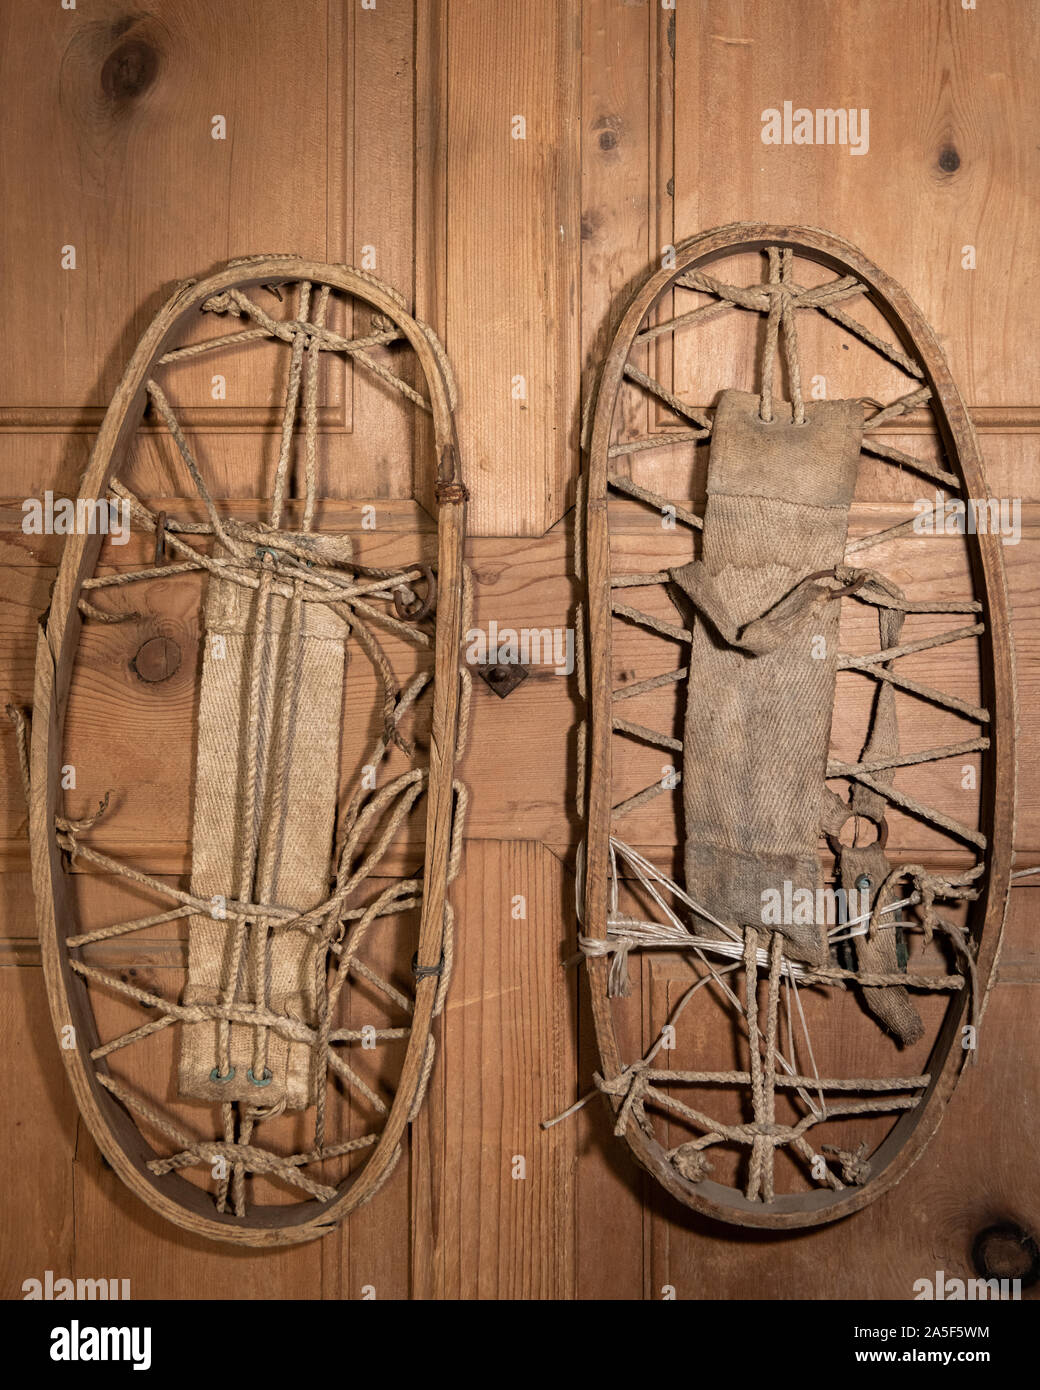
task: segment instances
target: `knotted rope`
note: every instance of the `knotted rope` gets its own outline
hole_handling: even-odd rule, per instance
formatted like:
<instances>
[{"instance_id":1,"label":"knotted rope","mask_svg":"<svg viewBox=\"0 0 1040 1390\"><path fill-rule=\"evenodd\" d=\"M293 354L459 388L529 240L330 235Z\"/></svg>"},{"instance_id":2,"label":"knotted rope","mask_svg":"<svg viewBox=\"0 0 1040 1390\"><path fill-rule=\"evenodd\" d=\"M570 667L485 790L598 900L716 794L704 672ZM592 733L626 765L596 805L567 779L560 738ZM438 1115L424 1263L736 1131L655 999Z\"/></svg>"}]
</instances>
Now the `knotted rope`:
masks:
<instances>
[{"instance_id":1,"label":"knotted rope","mask_svg":"<svg viewBox=\"0 0 1040 1390\"><path fill-rule=\"evenodd\" d=\"M157 537L157 559L169 548L175 562L86 580L84 591L107 589L200 571L247 599L249 615L245 646L237 865L226 891L226 968L219 998L176 1004L77 957L69 961L74 973L154 1012L147 1022L99 1045L91 1054L95 1063L174 1024L216 1027L217 1077L232 1074L232 1030L245 1027L252 1035L250 1081L268 1084L271 1038L309 1053L315 1127L311 1148L286 1157L255 1144L255 1126L286 1111L286 1094L269 1105L241 1102L221 1104L222 1142L194 1137L105 1071L98 1078L117 1099L178 1145L178 1153L148 1163L156 1175L221 1160L216 1192L218 1210L246 1211L245 1175L262 1172L288 1182L324 1203L337 1191L300 1173L301 1168L374 1146L377 1132L341 1143L328 1142L328 1087L339 1081L382 1116L388 1105L341 1056L343 1043L407 1041L411 1027L335 1028L332 1021L350 976L364 980L408 1015L414 1002L359 955L378 920L422 907L422 878L392 883L366 904L350 905L378 867L428 785L425 768L402 773L380 788L360 782L340 811L333 886L317 904L291 908L274 897L294 739L301 713L295 705L310 614L332 614L370 662L382 687L382 728L364 766L376 770L392 746L414 753L400 723L431 684L430 674L422 671L400 687L376 629L383 629L413 646L430 649L434 632L423 626L435 605L435 579L428 565L378 569L356 563L349 544L312 533L316 501L317 371L320 351L342 352L425 410L429 403L367 351L402 338L401 329L378 314L365 338L345 339L326 328L330 286L299 283L296 317L279 322L234 288L205 302L204 310L249 318L256 327L164 354L164 366L242 342L268 338L289 345L290 359L269 523L240 522L220 514L165 391L154 379L147 382L148 397L179 451L208 518L202 525L158 515L116 480L110 492L128 503L135 521ZM94 815L82 819L56 818L57 843L68 855L174 901L175 907L72 936L70 951L183 917L212 918L212 902L150 876L90 846L83 838L105 812L107 797ZM271 1005L272 952L292 937L312 943L314 1016L311 1021ZM283 530L298 413L303 421L301 460L304 489L302 532ZM454 961L454 915L446 903L440 933L441 952L433 1017L442 1012ZM447 876L449 885L459 873L469 793L455 780ZM455 759L461 758L468 732L472 679L461 667ZM12 710L22 779L29 795L28 732L24 715ZM428 1035L409 1118L420 1106L434 1061L434 1038ZM456 399L453 379L440 343L420 325L443 372L450 402ZM82 598L79 611L102 621L129 620L134 614L106 612ZM472 579L464 568L462 632L471 621ZM277 694L271 715L269 693L277 673ZM190 541L215 542L212 555ZM429 590L424 600L414 590L423 581Z\"/></svg>"},{"instance_id":2,"label":"knotted rope","mask_svg":"<svg viewBox=\"0 0 1040 1390\"><path fill-rule=\"evenodd\" d=\"M608 958L607 991L612 998L630 993L629 962L632 951L681 951L703 971L670 1017L673 1024L696 992L705 985L721 993L748 1035L748 1071L679 1071L653 1065L663 1040L613 1076L595 1076L596 1089L616 1101L615 1132L623 1135L634 1123L652 1137L651 1106L703 1132L666 1153L678 1173L695 1183L711 1170L702 1149L718 1142L737 1143L749 1148L746 1197L767 1202L774 1198L773 1155L788 1144L814 1175L834 1188L866 1181L871 1171L867 1148L822 1148L837 1159L842 1180L824 1166L803 1137L810 1127L836 1116L912 1109L919 1104L929 1076L824 1078L795 1064L792 1001L801 1019L810 1061L812 1054L798 986L857 987L894 1001L911 991L966 993L969 1020L977 1028L980 999L973 944L967 934L936 911L935 901L977 898L974 882L984 872L985 835L892 785L894 769L987 750L991 742L984 734L953 744L902 752L896 737L891 696L898 689L987 725L987 709L901 675L900 658L982 635L982 621L909 642L900 641L903 615L914 613L980 614L981 603L940 600L910 601L880 573L840 563L810 578L821 588L873 607L878 614L879 650L866 655L838 654L837 669L863 673L882 691L874 735L856 763L829 759L825 776L849 780L853 810L883 819L883 806L892 803L966 843L981 857L963 874L929 874L920 865L892 866L874 880L870 910L831 929L829 939L871 942L855 970L789 958L779 933L730 921L710 899L699 902L612 833L608 848L607 922L579 932L579 958ZM716 302L644 328L635 339L638 346L736 307L766 315L756 407L760 421L805 425L810 416L801 390L796 311L815 310L841 325L921 383L921 364L850 317L840 306L868 289L851 275L808 288L795 282L792 247L767 247L768 282L746 288L728 284L696 269L679 275L675 284L711 295ZM641 369L625 364L624 376L678 416L676 427L608 446L608 459L715 436L718 422ZM678 1100L672 1091L680 1084L746 1085L754 1119L746 1125L724 1125ZM957 958L954 974L925 974L898 967L890 946L896 929L945 934ZM703 532L704 519L633 479L608 471L607 487ZM612 614L688 648L694 637L685 614L678 624L611 595ZM864 400L864 428L872 431L929 402L930 387L918 385L888 405ZM957 490L961 481L944 468L865 438L861 447L901 468L910 468ZM686 741L614 714L613 732L684 757ZM730 643L757 635L734 622L699 582L694 604L711 604L711 622ZM650 912L625 913L619 908L619 860L653 902ZM688 665L613 690L616 702L689 679ZM662 778L613 806L614 823L683 780L678 770L666 785ZM673 604L672 571L610 575L613 590L663 585ZM793 1088L809 1112L790 1126L775 1123L776 1088ZM908 532L913 519L845 545L846 555ZM777 410L776 359L782 354L791 403ZM846 818L850 805L822 786L824 811ZM833 1103L832 1091L886 1092L874 1100ZM587 779L584 728L578 738L578 778L583 797ZM739 999L724 977L742 968L745 998ZM794 590L766 615L773 626L785 603L794 611L798 595ZM778 1045L785 999L789 1040L786 1058ZM577 894L581 919L584 864L580 855ZM919 907L919 921L900 920L905 907ZM557 1120L586 1104L588 1094Z\"/></svg>"},{"instance_id":3,"label":"knotted rope","mask_svg":"<svg viewBox=\"0 0 1040 1390\"><path fill-rule=\"evenodd\" d=\"M791 248L768 247L769 271L769 306L762 366L760 417L766 424L774 419L774 369L778 346L782 338L784 358L787 369L793 410L793 424L805 424L805 409L801 391L795 308L799 296L791 287L793 255Z\"/></svg>"}]
</instances>

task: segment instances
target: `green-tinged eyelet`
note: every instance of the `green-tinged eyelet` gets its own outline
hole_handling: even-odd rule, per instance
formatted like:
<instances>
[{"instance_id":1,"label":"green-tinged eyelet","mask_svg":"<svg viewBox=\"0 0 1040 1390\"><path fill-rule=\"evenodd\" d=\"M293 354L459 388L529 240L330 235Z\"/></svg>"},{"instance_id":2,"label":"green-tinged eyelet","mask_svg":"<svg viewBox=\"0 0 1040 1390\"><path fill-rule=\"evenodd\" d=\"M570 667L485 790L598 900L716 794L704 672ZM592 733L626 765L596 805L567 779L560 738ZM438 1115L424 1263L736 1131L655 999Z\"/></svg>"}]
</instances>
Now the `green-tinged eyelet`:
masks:
<instances>
[{"instance_id":1,"label":"green-tinged eyelet","mask_svg":"<svg viewBox=\"0 0 1040 1390\"><path fill-rule=\"evenodd\" d=\"M211 1070L210 1077L211 1081L222 1083L227 1082L234 1078L237 1070L232 1065L226 1074L221 1074L216 1066Z\"/></svg>"},{"instance_id":2,"label":"green-tinged eyelet","mask_svg":"<svg viewBox=\"0 0 1040 1390\"><path fill-rule=\"evenodd\" d=\"M273 1078L273 1074L268 1068L264 1068L262 1079L257 1079L251 1067L247 1071L247 1078L251 1084L260 1087L265 1087L270 1084Z\"/></svg>"}]
</instances>

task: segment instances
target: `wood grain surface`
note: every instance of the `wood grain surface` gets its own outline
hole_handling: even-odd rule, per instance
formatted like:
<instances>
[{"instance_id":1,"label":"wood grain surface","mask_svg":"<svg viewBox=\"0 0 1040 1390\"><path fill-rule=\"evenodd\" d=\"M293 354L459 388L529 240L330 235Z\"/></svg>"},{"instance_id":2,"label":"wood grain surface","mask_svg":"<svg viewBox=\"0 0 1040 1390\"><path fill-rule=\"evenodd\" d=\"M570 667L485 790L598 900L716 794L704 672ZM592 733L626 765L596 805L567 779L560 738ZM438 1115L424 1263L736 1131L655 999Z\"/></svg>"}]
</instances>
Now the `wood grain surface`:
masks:
<instances>
[{"instance_id":1,"label":"wood grain surface","mask_svg":"<svg viewBox=\"0 0 1040 1390\"><path fill-rule=\"evenodd\" d=\"M476 578L477 626L573 626L572 525L582 403L625 302L670 244L734 219L816 224L847 238L907 289L936 331L977 427L991 493L1022 500L1022 539L1005 549L1020 692L1018 867L1040 862L1040 595L1037 590L1040 394L1030 308L1040 287L1033 96L1040 67L1040 30L1031 0L965 9L956 1L856 0L707 0L666 10L655 0L378 0L259 0L240 14L196 0L96 0L73 11L13 0L0 71L10 113L0 129L0 166L11 189L0 244L6 311L0 382L0 684L5 702L30 703L37 621L46 608L63 540L21 531L24 498L75 495L104 409L133 345L173 285L235 256L279 250L370 267L404 293L444 341L460 382L459 436L470 493L468 559ZM131 1278L133 1297L665 1298L905 1298L937 1269L969 1278L972 1235L998 1218L1040 1231L1033 1158L1040 1091L1033 1026L1040 975L1036 922L1040 876L1016 887L979 1065L966 1074L937 1138L901 1186L849 1221L802 1236L738 1233L686 1212L641 1175L614 1136L602 1101L546 1134L539 1123L589 1088L595 1061L587 983L561 963L574 952L576 682L540 666L504 701L476 680L471 747L461 772L473 792L467 852L457 890L459 957L428 1103L389 1185L327 1240L287 1251L223 1250L156 1219L106 1167L77 1115L48 1018L33 922L13 738L0 733L0 1028L7 1185L0 1211L3 1298L41 1275ZM156 587L145 622L100 632L84 645L70 726L85 804L118 777L142 798L113 821L109 848L162 875L187 874L187 802L173 794L192 758L193 613ZM433 545L430 518L410 504L417 441L400 411L359 390L346 372L330 385L321 420L322 494L346 510L367 499L386 509L386 531ZM199 373L183 402L228 504L249 508L256 460L276 454L277 374L244 362L219 403ZM763 110L794 107L869 109L869 148L762 144ZM135 462L147 499L185 495L166 439L147 431ZM732 383L733 346L721 331L706 358L665 364L691 389ZM176 639L187 661L175 675L146 687L129 664L151 636ZM870 526L893 499L865 469L853 519ZM645 853L673 854L675 818L645 816L638 836ZM942 574L939 540L906 547L907 575ZM660 556L660 530L634 524L619 539L635 556ZM156 972L169 943L127 947L125 968ZM103 915L117 888L97 882L87 907ZM674 460L653 481L689 480L689 461ZM137 540L103 561L132 566ZM949 688L967 688L972 673L947 670ZM226 140L210 137L215 115L226 117Z\"/></svg>"}]
</instances>

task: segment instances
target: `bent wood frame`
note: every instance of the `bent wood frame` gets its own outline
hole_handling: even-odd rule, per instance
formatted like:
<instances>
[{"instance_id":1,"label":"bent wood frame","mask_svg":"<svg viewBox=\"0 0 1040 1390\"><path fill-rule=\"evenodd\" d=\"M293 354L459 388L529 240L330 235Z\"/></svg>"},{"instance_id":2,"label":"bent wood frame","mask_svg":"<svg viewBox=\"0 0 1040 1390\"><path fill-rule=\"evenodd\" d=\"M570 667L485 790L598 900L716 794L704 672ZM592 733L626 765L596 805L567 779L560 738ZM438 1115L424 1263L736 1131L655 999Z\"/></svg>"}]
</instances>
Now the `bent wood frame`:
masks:
<instances>
[{"instance_id":1,"label":"bent wood frame","mask_svg":"<svg viewBox=\"0 0 1040 1390\"><path fill-rule=\"evenodd\" d=\"M363 1169L343 1179L337 1197L328 1203L254 1207L250 1224L214 1209L210 1195L174 1173L156 1177L145 1165L155 1155L129 1114L97 1080L95 1070L108 1069L104 1059L90 1065L84 1058L99 1041L85 981L71 971L64 941L74 917L56 834L64 715L82 620L77 606L84 581L94 572L103 539L99 533L69 536L57 576L49 610L38 634L31 755L30 835L33 885L46 986L56 1033L70 1022L76 1029L76 1048L61 1051L79 1109L102 1152L125 1183L156 1212L197 1235L249 1245L277 1246L304 1242L328 1233L347 1213L370 1198L396 1157L420 1082L439 978L453 807L453 769L458 725L465 493L457 472L458 450L447 382L426 333L378 283L351 269L282 255L229 265L210 277L180 284L140 340L104 418L80 492L82 498L103 499L145 412L148 375L188 313L221 291L308 280L327 284L365 302L401 328L420 362L429 389L437 464L438 526L438 592L423 894L411 1030L397 1091L378 1141Z\"/></svg>"},{"instance_id":2,"label":"bent wood frame","mask_svg":"<svg viewBox=\"0 0 1040 1390\"><path fill-rule=\"evenodd\" d=\"M591 938L607 938L608 854L612 810L611 605L607 474L612 421L627 359L641 324L653 305L686 272L735 253L784 246L841 274L853 274L868 287L869 299L913 352L932 390L931 407L951 465L972 497L987 496L976 433L934 333L908 294L845 240L815 228L737 222L696 236L677 247L674 264L653 274L635 294L620 323L600 373L593 409L586 478L585 561L588 613L588 754L583 931ZM939 1124L967 1056L957 1039L967 1002L963 994L949 1005L928 1065L931 1078L917 1107L902 1114L871 1159L874 1175L863 1187L778 1195L768 1207L748 1201L739 1191L707 1179L694 1183L678 1174L659 1141L629 1123L624 1137L636 1159L675 1197L698 1212L740 1225L782 1230L824 1224L855 1212L895 1185L917 1161ZM988 531L968 546L976 596L982 602L986 633L983 639L983 698L990 711L990 755L984 762L980 827L988 839L988 873L969 920L972 938L978 944L977 971L981 1007L994 978L1009 893L1015 804L1015 697L1007 596L1000 537ZM596 1035L604 1079L609 1084L624 1068L607 991L610 958L602 954L587 957ZM624 1096L609 1096L616 1115Z\"/></svg>"}]
</instances>

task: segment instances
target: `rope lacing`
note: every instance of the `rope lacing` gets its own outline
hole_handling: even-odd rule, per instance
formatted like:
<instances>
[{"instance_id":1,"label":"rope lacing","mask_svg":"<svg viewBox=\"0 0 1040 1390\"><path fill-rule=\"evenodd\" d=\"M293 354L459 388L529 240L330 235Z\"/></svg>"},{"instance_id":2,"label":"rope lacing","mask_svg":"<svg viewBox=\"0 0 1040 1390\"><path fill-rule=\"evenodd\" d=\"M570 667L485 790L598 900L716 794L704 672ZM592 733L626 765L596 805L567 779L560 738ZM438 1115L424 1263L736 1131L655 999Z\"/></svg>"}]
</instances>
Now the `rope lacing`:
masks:
<instances>
[{"instance_id":1,"label":"rope lacing","mask_svg":"<svg viewBox=\"0 0 1040 1390\"><path fill-rule=\"evenodd\" d=\"M73 972L155 1012L147 1022L93 1049L95 1063L176 1023L218 1023L217 1079L230 1073L230 1025L251 1025L255 1034L250 1078L260 1088L269 1082L267 1039L271 1033L311 1048L314 1061L314 1138L310 1149L285 1156L253 1143L255 1125L282 1112L286 1104L223 1103L223 1142L194 1137L121 1082L101 1071L97 1078L120 1102L178 1145L180 1152L148 1162L156 1175L221 1160L226 1171L217 1181L217 1208L245 1215L245 1173L269 1173L328 1203L337 1190L307 1177L299 1169L375 1145L376 1132L331 1145L327 1136L327 1088L337 1078L383 1115L388 1106L336 1050L362 1037L362 1030L332 1027L337 1002L351 974L363 979L409 1015L415 1003L358 955L375 921L422 906L424 884L416 877L392 884L365 906L347 905L374 873L427 785L426 769L412 769L375 790L360 782L341 814L334 887L322 903L299 911L268 901L256 879L259 847L250 832L224 910L231 942L225 988L217 1002L179 1005L76 957L68 961ZM375 568L355 563L348 544L312 534L316 495L317 349L345 352L425 410L430 403L366 352L403 335L380 314L367 338L344 339L324 326L330 287L320 285L311 320L312 284L299 283L297 317L279 323L237 289L207 299L204 310L253 319L258 328L165 353L166 366L230 344L267 336L289 344L291 355L270 523L244 523L220 515L165 391L154 379L147 382L148 397L177 447L206 511L205 525L159 516L116 480L110 492L128 503L132 516L177 556L175 562L86 580L84 590L116 587L201 571L252 591L243 825L250 829L261 791L256 778L259 693L271 601L288 600L288 642L300 642L304 604L319 603L341 618L370 661L383 687L383 726L364 765L375 768L395 745L411 756L414 747L400 729L401 720L431 683L423 671L400 687L374 628L381 627L413 646L430 648L433 636L420 625L431 613L435 590L430 567ZM100 852L80 838L97 824L109 804L107 793L95 814L79 819L56 816L57 843L71 858L136 883L177 906L68 938L70 950L198 913L212 918L211 903ZM288 930L316 938L318 1016L314 1026L271 1010L266 997L272 941ZM282 531L296 413L302 407L305 492L302 532ZM445 903L432 1016L443 1010L454 958L454 915ZM459 874L468 794L455 780L446 882ZM472 678L461 666L455 758L462 758L468 732ZM21 775L29 799L28 729L23 712L12 709ZM434 1063L434 1037L428 1035L410 1113L420 1106ZM283 768L292 699L281 691L275 772ZM104 612L82 598L80 612L103 621L127 621L137 614ZM246 972L238 968L248 949L253 957L256 998L242 996ZM467 631L472 611L472 579L463 569L462 632ZM382 1027L369 1033L380 1044L408 1038L411 1027ZM211 556L191 545L185 537L212 538L220 549ZM423 970L414 981L418 992L432 975ZM424 580L427 599L419 599L413 586ZM431 344L439 362L444 349Z\"/></svg>"}]
</instances>

